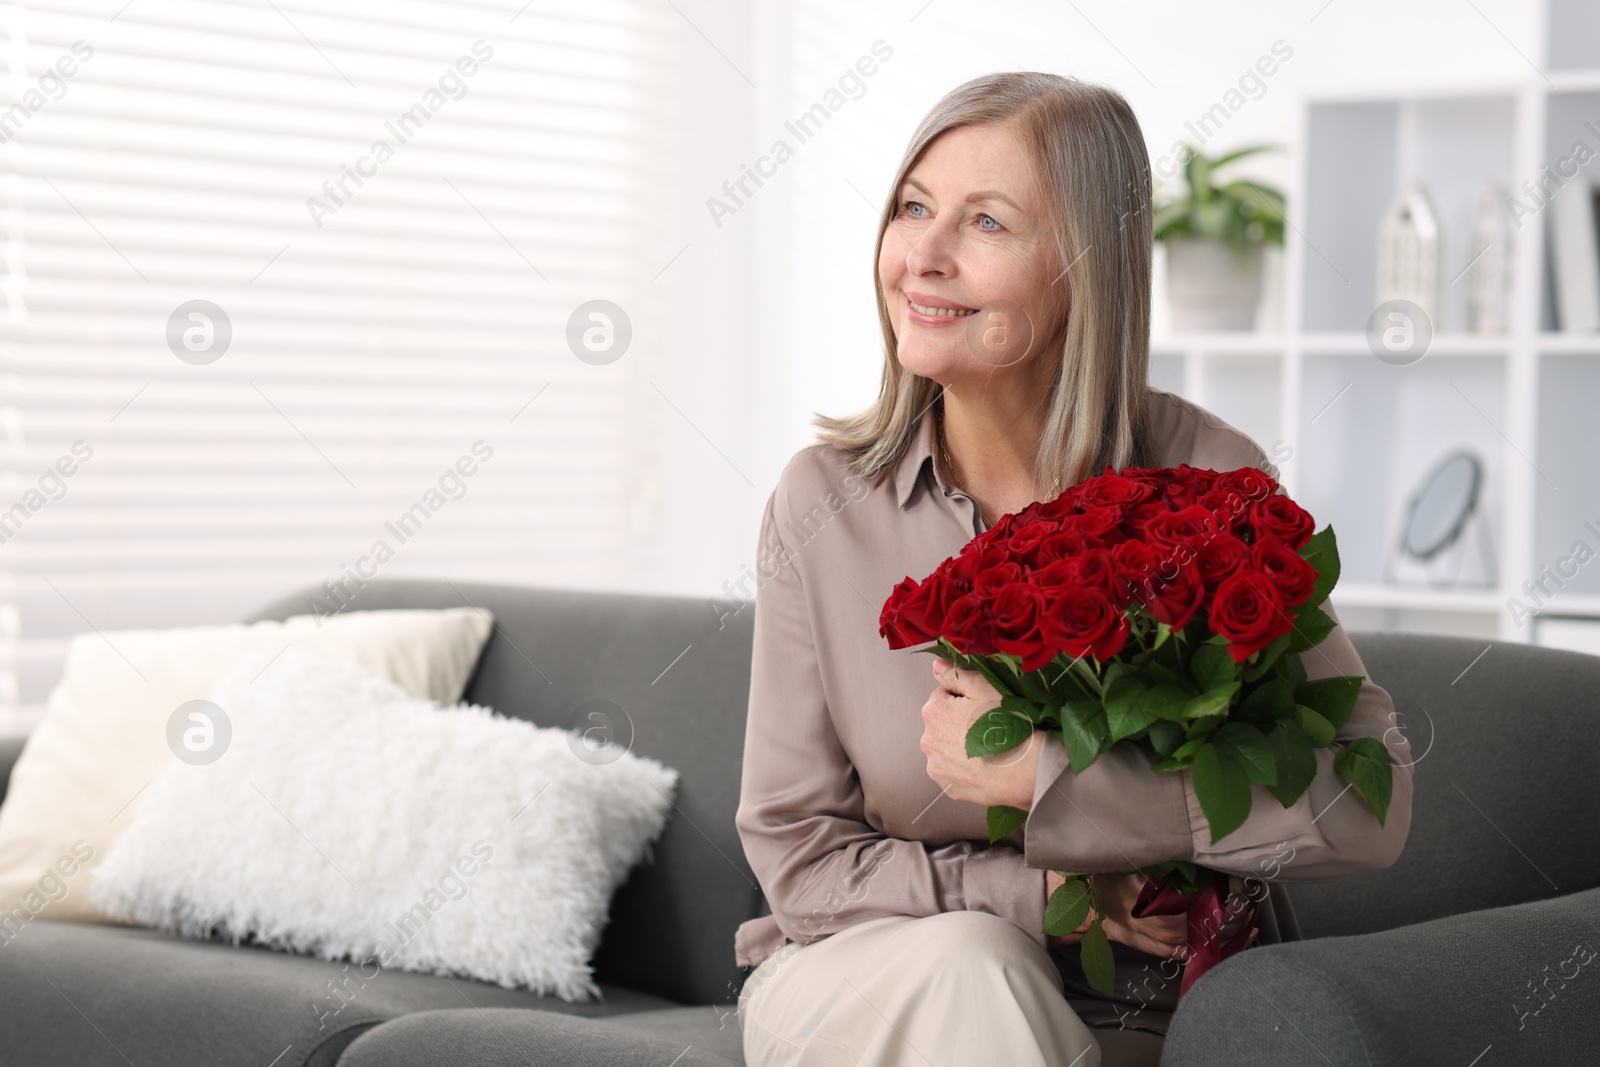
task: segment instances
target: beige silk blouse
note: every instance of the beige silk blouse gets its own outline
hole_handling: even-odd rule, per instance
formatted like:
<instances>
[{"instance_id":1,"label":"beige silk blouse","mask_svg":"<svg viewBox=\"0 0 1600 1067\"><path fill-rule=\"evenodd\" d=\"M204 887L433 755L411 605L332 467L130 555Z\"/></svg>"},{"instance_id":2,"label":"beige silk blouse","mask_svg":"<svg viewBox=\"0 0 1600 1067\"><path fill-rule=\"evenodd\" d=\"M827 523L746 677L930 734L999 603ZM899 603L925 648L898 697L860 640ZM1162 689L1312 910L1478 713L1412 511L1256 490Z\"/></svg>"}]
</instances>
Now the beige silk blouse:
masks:
<instances>
[{"instance_id":1,"label":"beige silk blouse","mask_svg":"<svg viewBox=\"0 0 1600 1067\"><path fill-rule=\"evenodd\" d=\"M971 909L1010 918L1042 945L1047 870L1118 871L1178 858L1265 882L1324 881L1393 864L1409 832L1412 796L1409 745L1395 724L1390 694L1367 678L1339 738L1378 737L1397 763L1385 827L1333 768L1333 751L1318 749L1318 774L1297 803L1286 809L1263 787L1255 785L1251 815L1215 845L1187 772L1157 772L1142 749L1120 742L1078 776L1057 737L1042 747L1030 814L1022 826L990 846L984 805L952 800L926 775L921 708L935 687L931 655L890 649L878 632L879 611L894 586L907 576L920 580L980 531L976 502L942 478L931 413L922 417L913 445L875 486L847 473L844 452L822 442L802 449L787 463L766 505L759 536L752 669L737 830L773 913L742 923L734 936L737 965L752 968L787 941L808 942L877 917ZM1153 387L1147 393L1156 465L1275 471L1255 441L1198 405ZM1367 674L1341 624L1303 657L1308 678Z\"/></svg>"}]
</instances>

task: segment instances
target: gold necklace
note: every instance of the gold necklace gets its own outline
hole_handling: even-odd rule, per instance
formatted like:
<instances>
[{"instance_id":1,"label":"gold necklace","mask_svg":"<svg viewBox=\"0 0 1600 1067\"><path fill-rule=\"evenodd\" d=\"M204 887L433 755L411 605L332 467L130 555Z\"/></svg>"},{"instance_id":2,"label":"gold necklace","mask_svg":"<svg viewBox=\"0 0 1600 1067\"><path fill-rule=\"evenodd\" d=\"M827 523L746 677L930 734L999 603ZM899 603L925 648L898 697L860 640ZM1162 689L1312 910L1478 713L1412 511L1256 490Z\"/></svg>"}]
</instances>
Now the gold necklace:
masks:
<instances>
[{"instance_id":1,"label":"gold necklace","mask_svg":"<svg viewBox=\"0 0 1600 1067\"><path fill-rule=\"evenodd\" d=\"M982 507L971 494L967 492L961 482L948 452L942 430L942 402L936 412L936 431L942 455L950 471L957 488L972 499L977 507L980 519L986 528L994 526L982 512ZM1059 475L1054 481L1052 488L1052 499L1059 486Z\"/></svg>"}]
</instances>

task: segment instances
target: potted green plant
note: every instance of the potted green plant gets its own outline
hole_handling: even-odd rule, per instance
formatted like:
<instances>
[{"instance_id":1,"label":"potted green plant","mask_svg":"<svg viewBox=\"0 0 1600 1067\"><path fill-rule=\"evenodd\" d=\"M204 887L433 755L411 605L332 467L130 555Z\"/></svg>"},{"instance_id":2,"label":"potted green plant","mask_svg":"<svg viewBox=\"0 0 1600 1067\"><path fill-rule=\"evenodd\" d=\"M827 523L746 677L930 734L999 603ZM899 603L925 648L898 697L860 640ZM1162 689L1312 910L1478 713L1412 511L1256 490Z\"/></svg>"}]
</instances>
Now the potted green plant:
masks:
<instances>
[{"instance_id":1,"label":"potted green plant","mask_svg":"<svg viewBox=\"0 0 1600 1067\"><path fill-rule=\"evenodd\" d=\"M1166 243L1168 292L1173 332L1252 329L1261 293L1263 248L1268 243L1283 245L1285 218L1283 193L1259 182L1241 179L1218 185L1215 172L1241 159L1281 146L1260 144L1210 158L1188 143L1183 191L1159 198L1153 214L1153 237Z\"/></svg>"}]
</instances>

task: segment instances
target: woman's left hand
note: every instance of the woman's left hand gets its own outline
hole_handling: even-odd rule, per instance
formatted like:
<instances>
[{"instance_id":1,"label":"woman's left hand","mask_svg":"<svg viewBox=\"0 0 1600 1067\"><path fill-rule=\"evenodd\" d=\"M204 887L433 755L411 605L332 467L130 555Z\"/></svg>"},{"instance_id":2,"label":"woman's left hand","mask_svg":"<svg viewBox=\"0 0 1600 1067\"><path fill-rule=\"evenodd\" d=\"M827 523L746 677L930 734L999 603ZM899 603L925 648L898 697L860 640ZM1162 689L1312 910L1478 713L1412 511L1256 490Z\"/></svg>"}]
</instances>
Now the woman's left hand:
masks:
<instances>
[{"instance_id":1,"label":"woman's left hand","mask_svg":"<svg viewBox=\"0 0 1600 1067\"><path fill-rule=\"evenodd\" d=\"M932 669L938 684L921 710L925 725L920 747L927 757L927 775L953 799L986 805L1007 805L1026 810L1031 809L1040 745L1045 737L1036 729L1025 744L993 757L969 757L966 753L966 733L980 715L1000 705L1000 695L979 671L956 669L947 659L935 658Z\"/></svg>"}]
</instances>

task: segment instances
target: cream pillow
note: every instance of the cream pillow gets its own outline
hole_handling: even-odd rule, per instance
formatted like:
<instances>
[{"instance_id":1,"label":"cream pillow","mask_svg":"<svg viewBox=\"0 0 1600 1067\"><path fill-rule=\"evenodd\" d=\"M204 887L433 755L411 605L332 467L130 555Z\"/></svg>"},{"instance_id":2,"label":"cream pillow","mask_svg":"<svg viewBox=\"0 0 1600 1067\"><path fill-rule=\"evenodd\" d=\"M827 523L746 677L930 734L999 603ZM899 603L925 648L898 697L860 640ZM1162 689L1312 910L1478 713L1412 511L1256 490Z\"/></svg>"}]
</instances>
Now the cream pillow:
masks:
<instances>
[{"instance_id":1,"label":"cream pillow","mask_svg":"<svg viewBox=\"0 0 1600 1067\"><path fill-rule=\"evenodd\" d=\"M0 944L16 935L28 919L95 921L103 918L84 893L88 876L127 824L131 802L157 778L191 737L197 746L209 739L220 750L227 742L226 714L194 720L179 706L205 698L237 660L305 645L340 654L417 697L452 706L460 698L490 632L493 617L486 611L466 607L441 610L384 610L217 626L78 634L69 643L63 679L49 696L46 716L29 737L14 770L0 814ZM213 735L193 734L201 726Z\"/></svg>"}]
</instances>

